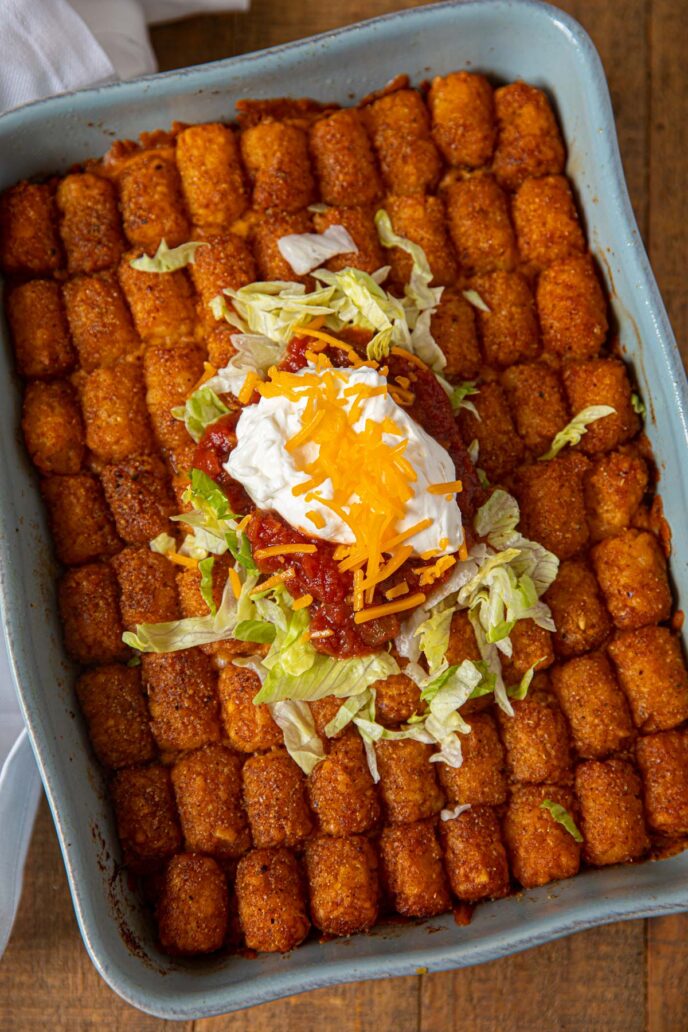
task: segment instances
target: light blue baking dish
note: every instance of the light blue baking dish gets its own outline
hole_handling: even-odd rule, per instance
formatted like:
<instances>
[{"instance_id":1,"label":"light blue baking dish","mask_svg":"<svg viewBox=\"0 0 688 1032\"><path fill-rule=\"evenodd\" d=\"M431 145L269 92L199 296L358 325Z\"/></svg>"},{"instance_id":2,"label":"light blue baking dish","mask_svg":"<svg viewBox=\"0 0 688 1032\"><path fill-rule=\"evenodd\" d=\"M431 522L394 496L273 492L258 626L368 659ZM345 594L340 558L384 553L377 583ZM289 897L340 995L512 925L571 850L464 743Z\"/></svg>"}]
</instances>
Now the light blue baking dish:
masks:
<instances>
[{"instance_id":1,"label":"light blue baking dish","mask_svg":"<svg viewBox=\"0 0 688 1032\"><path fill-rule=\"evenodd\" d=\"M191 122L230 118L239 97L310 96L348 104L405 70L415 82L459 68L484 71L499 81L523 78L548 90L555 101L569 148L568 170L574 181L592 246L606 275L623 346L648 404L648 432L662 471L662 495L674 536L673 576L678 598L688 601L688 481L682 476L688 451L688 391L676 344L633 217L622 173L608 92L601 63L588 36L575 21L554 8L527 0L484 0L412 9L307 40L205 66L39 102L0 118L1 189L23 177L67 169L72 163L103 152L114 137L128 137L181 120ZM99 772L76 712L56 614L50 545L34 477L19 441L19 402L7 343L0 359L6 390L0 410L0 581L6 633L26 720L56 822L82 936L93 962L110 986L133 1005L163 1018L188 1019L219 1014L329 984L473 965L605 922L688 909L688 853L662 862L587 872L570 881L478 908L469 927L458 927L450 914L433 921L432 937L424 924L393 925L347 941L311 942L287 956L235 957L180 964L161 955L154 945L151 924L117 870L118 844Z\"/></svg>"}]
</instances>

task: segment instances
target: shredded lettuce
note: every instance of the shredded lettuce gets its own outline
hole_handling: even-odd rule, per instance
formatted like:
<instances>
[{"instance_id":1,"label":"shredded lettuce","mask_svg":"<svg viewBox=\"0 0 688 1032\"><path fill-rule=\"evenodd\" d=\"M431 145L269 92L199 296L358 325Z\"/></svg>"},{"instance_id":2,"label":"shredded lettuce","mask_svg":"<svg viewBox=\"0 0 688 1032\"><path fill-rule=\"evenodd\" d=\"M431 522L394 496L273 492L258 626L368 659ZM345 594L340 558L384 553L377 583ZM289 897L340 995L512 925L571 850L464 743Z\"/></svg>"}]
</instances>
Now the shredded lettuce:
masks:
<instances>
[{"instance_id":1,"label":"shredded lettuce","mask_svg":"<svg viewBox=\"0 0 688 1032\"><path fill-rule=\"evenodd\" d=\"M152 551L163 555L167 555L176 551L177 544L174 538L164 531L149 542L149 546Z\"/></svg>"},{"instance_id":2,"label":"shredded lettuce","mask_svg":"<svg viewBox=\"0 0 688 1032\"><path fill-rule=\"evenodd\" d=\"M515 498L502 489L498 489L493 492L488 500L477 511L474 521L474 526L477 534L481 537L486 538L491 545L497 549L505 548L513 538L520 519L520 512L518 504Z\"/></svg>"},{"instance_id":3,"label":"shredded lettuce","mask_svg":"<svg viewBox=\"0 0 688 1032\"><path fill-rule=\"evenodd\" d=\"M180 406L172 409L172 414L175 418L183 421L187 431L197 444L206 428L228 413L229 409L220 399L212 388L207 383L188 397L184 406Z\"/></svg>"},{"instance_id":4,"label":"shredded lettuce","mask_svg":"<svg viewBox=\"0 0 688 1032\"><path fill-rule=\"evenodd\" d=\"M642 399L638 393L634 392L631 395L631 404L634 411L637 414L642 418L644 418L646 414L646 407Z\"/></svg>"},{"instance_id":5,"label":"shredded lettuce","mask_svg":"<svg viewBox=\"0 0 688 1032\"><path fill-rule=\"evenodd\" d=\"M451 392L449 396L453 411L457 412L462 409L470 411L478 421L482 421L480 415L473 402L465 400L468 397L479 393L479 389L476 387L475 382L467 381L455 387L450 387Z\"/></svg>"},{"instance_id":6,"label":"shredded lettuce","mask_svg":"<svg viewBox=\"0 0 688 1032\"><path fill-rule=\"evenodd\" d=\"M414 635L420 638L420 650L426 660L430 673L438 670L444 660L449 644L450 631L452 618L456 607L450 606L441 610L437 609L421 623Z\"/></svg>"},{"instance_id":7,"label":"shredded lettuce","mask_svg":"<svg viewBox=\"0 0 688 1032\"><path fill-rule=\"evenodd\" d=\"M587 431L590 424L609 415L615 414L616 410L612 407L607 405L596 405L587 407L579 412L554 438L548 451L538 458L542 462L556 457L562 449L568 445L576 446Z\"/></svg>"},{"instance_id":8,"label":"shredded lettuce","mask_svg":"<svg viewBox=\"0 0 688 1032\"><path fill-rule=\"evenodd\" d=\"M565 829L574 839L578 843L583 843L583 837L572 816L561 804L556 803L546 798L541 804L541 808L548 811L556 822L562 825Z\"/></svg>"},{"instance_id":9,"label":"shredded lettuce","mask_svg":"<svg viewBox=\"0 0 688 1032\"><path fill-rule=\"evenodd\" d=\"M278 249L297 275L307 274L331 258L338 255L358 252L357 245L344 226L338 224L328 227L322 234L316 233L291 234L278 239Z\"/></svg>"},{"instance_id":10,"label":"shredded lettuce","mask_svg":"<svg viewBox=\"0 0 688 1032\"><path fill-rule=\"evenodd\" d=\"M491 310L477 291L473 289L463 290L462 293L464 298L473 306L485 313L489 313Z\"/></svg>"},{"instance_id":11,"label":"shredded lettuce","mask_svg":"<svg viewBox=\"0 0 688 1032\"><path fill-rule=\"evenodd\" d=\"M452 808L442 809L440 813L440 819L444 822L455 819L464 812L471 809L471 804L459 804Z\"/></svg>"},{"instance_id":12,"label":"shredded lettuce","mask_svg":"<svg viewBox=\"0 0 688 1032\"><path fill-rule=\"evenodd\" d=\"M359 694L376 681L400 672L398 665L391 655L385 652L339 660L318 652L308 643L304 641L301 656L303 666L307 657L311 658L310 666L298 674L289 673L278 657L267 672L261 689L253 702L270 702L288 699L315 701L331 694L341 698Z\"/></svg>"},{"instance_id":13,"label":"shredded lettuce","mask_svg":"<svg viewBox=\"0 0 688 1032\"><path fill-rule=\"evenodd\" d=\"M175 271L184 267L189 264L194 264L196 259L196 252L199 247L208 246L205 242L192 241L184 243L174 248L169 248L163 238L154 256L143 255L130 261L130 266L139 271L161 274Z\"/></svg>"},{"instance_id":14,"label":"shredded lettuce","mask_svg":"<svg viewBox=\"0 0 688 1032\"><path fill-rule=\"evenodd\" d=\"M274 625L265 620L249 620L241 620L236 626L234 633L234 637L238 640L266 644L272 643L276 635L276 629Z\"/></svg>"},{"instance_id":15,"label":"shredded lettuce","mask_svg":"<svg viewBox=\"0 0 688 1032\"><path fill-rule=\"evenodd\" d=\"M253 559L249 540L243 531L239 530L235 515L231 510L227 497L214 480L202 471L194 468L191 472L190 484L183 494L183 501L191 506L191 510L171 517L173 521L185 523L193 529L193 537L191 541L187 538L182 551L197 558L204 558L207 553L222 555L229 551L237 563L250 573L255 573L257 568Z\"/></svg>"},{"instance_id":16,"label":"shredded lettuce","mask_svg":"<svg viewBox=\"0 0 688 1032\"><path fill-rule=\"evenodd\" d=\"M213 591L213 569L215 562L215 556L210 556L198 562L198 568L201 575L200 586L200 593L207 606L212 616L216 615L217 608L214 600Z\"/></svg>"},{"instance_id":17,"label":"shredded lettuce","mask_svg":"<svg viewBox=\"0 0 688 1032\"><path fill-rule=\"evenodd\" d=\"M307 776L325 757L323 744L316 732L312 715L308 703L301 701L286 700L275 702L269 706L271 715L282 731L285 745L288 753Z\"/></svg>"}]
</instances>

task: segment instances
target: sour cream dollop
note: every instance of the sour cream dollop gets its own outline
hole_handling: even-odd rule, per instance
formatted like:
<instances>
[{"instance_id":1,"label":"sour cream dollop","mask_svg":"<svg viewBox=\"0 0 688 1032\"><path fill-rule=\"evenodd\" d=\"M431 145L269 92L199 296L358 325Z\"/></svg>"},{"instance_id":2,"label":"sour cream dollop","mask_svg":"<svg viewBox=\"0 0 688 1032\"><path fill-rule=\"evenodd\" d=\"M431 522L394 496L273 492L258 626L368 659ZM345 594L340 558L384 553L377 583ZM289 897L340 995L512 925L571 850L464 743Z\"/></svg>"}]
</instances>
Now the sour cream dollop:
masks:
<instances>
[{"instance_id":1,"label":"sour cream dollop","mask_svg":"<svg viewBox=\"0 0 688 1032\"><path fill-rule=\"evenodd\" d=\"M306 494L295 495L292 490L310 478L297 464L315 460L320 447L310 441L294 455L285 448L286 443L300 431L307 399L291 400L285 396L261 397L259 402L244 408L236 426L237 443L224 466L229 475L241 483L257 507L276 510L290 525L309 536L339 544L354 544L355 538L350 527L327 506ZM411 484L412 492L394 532L401 532L429 517L433 522L407 540L417 554L436 548L438 555L456 552L463 540L461 514L455 498L428 492L428 485L451 482L456 479L455 466L447 451L431 436L388 393L365 398L354 431L362 432L368 419L380 424L389 417L408 440L404 455L413 468L417 479ZM346 389L358 384L376 387L386 385L386 379L369 366L337 370L344 375L338 382L338 392L348 409L355 399L343 395ZM318 488L318 493L330 500L333 496L332 479L326 479ZM318 529L306 514L314 510L321 514L324 525ZM391 446L399 443L400 437L385 433L382 438ZM323 375L310 366L300 372L310 377Z\"/></svg>"}]
</instances>

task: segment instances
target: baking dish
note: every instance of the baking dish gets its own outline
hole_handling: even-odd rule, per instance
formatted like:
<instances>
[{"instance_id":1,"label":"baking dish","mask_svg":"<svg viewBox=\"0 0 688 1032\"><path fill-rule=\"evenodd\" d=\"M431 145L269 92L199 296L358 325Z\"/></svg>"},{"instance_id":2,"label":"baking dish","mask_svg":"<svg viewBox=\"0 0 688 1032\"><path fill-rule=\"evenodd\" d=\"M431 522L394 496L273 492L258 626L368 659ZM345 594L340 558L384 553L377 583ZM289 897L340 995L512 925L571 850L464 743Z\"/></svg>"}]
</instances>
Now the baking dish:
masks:
<instances>
[{"instance_id":1,"label":"baking dish","mask_svg":"<svg viewBox=\"0 0 688 1032\"><path fill-rule=\"evenodd\" d=\"M188 122L230 118L239 97L309 96L348 104L404 70L415 82L462 67L489 73L496 81L523 78L548 90L555 101L569 149L568 171L576 187L591 246L607 279L622 344L648 406L647 429L663 473L660 488L674 536L674 580L679 600L688 595L686 521L688 490L679 476L687 442L688 392L676 346L635 225L622 176L608 94L599 58L581 27L556 9L525 0L485 0L416 9L264 52L123 85L105 87L34 104L0 118L0 142L5 158L0 189L25 176L64 170L74 162L104 152L113 137L127 137L180 120ZM688 854L654 864L587 871L575 879L478 908L469 927L458 927L450 914L433 921L431 937L425 924L393 924L352 940L309 943L288 956L234 957L179 963L162 956L154 945L151 921L118 871L118 846L100 775L75 708L69 664L64 659L54 601L52 560L38 493L18 436L19 392L14 389L8 344L1 355L7 395L0 413L0 474L4 485L0 505L0 567L6 633L25 714L60 837L79 923L88 951L105 980L130 1003L160 1017L184 1019L214 1015L328 984L475 964L603 922L688 909Z\"/></svg>"}]
</instances>

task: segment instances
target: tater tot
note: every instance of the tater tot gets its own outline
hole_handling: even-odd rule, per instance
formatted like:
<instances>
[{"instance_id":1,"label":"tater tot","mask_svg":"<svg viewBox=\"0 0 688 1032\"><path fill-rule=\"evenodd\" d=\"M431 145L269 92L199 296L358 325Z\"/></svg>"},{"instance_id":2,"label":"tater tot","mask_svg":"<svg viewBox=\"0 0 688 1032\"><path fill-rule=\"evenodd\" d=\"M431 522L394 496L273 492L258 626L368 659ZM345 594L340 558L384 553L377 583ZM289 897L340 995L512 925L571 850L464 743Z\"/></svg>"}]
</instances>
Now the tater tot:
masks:
<instances>
[{"instance_id":1,"label":"tater tot","mask_svg":"<svg viewBox=\"0 0 688 1032\"><path fill-rule=\"evenodd\" d=\"M608 327L606 301L590 255L582 255L555 262L542 272L537 282L536 297L544 347L546 352L565 359L590 359L597 356L606 339Z\"/></svg>"},{"instance_id":2,"label":"tater tot","mask_svg":"<svg viewBox=\"0 0 688 1032\"><path fill-rule=\"evenodd\" d=\"M296 764L284 749L276 749L269 753L251 756L245 761L242 772L244 804L247 812L254 844L259 849L274 846L296 846L309 836L314 828L306 800L304 776Z\"/></svg>"},{"instance_id":3,"label":"tater tot","mask_svg":"<svg viewBox=\"0 0 688 1032\"><path fill-rule=\"evenodd\" d=\"M590 423L578 447L589 456L618 447L636 434L640 427L640 421L632 406L630 385L625 365L621 360L611 358L567 363L563 369L563 380L571 411L577 413L587 407L597 405L610 405L616 412Z\"/></svg>"},{"instance_id":4,"label":"tater tot","mask_svg":"<svg viewBox=\"0 0 688 1032\"><path fill-rule=\"evenodd\" d=\"M424 820L412 824L392 825L384 828L379 841L381 873L383 886L397 912L408 917L428 917L443 913L450 909L451 902L443 866L440 848L432 821Z\"/></svg>"},{"instance_id":5,"label":"tater tot","mask_svg":"<svg viewBox=\"0 0 688 1032\"><path fill-rule=\"evenodd\" d=\"M152 344L145 349L143 364L147 406L156 439L164 454L171 459L177 472L188 472L190 462L185 464L185 460L194 447L183 423L172 416L171 411L174 407L182 405L203 373L203 350L199 345L181 344L171 347Z\"/></svg>"},{"instance_id":6,"label":"tater tot","mask_svg":"<svg viewBox=\"0 0 688 1032\"><path fill-rule=\"evenodd\" d=\"M392 726L408 720L420 707L420 690L417 684L409 677L402 672L377 681L371 687L376 691L376 719L383 725Z\"/></svg>"},{"instance_id":7,"label":"tater tot","mask_svg":"<svg viewBox=\"0 0 688 1032\"><path fill-rule=\"evenodd\" d=\"M146 763L155 757L155 748L148 721L148 713L141 687L139 670L117 664L98 667L85 673L77 680L76 691L88 728L89 737L95 753L100 762L110 770Z\"/></svg>"},{"instance_id":8,"label":"tater tot","mask_svg":"<svg viewBox=\"0 0 688 1032\"><path fill-rule=\"evenodd\" d=\"M124 248L124 244L114 187L111 182L101 176L86 172L71 174L62 179L58 187L56 198L60 216L60 232L67 256L68 273L92 273L107 269L117 264Z\"/></svg>"},{"instance_id":9,"label":"tater tot","mask_svg":"<svg viewBox=\"0 0 688 1032\"><path fill-rule=\"evenodd\" d=\"M106 466L100 474L106 498L114 517L117 530L121 538L128 544L145 544L165 531L170 533L169 517L177 510L168 485L166 469L161 460L154 456L140 455L131 457L117 464Z\"/></svg>"},{"instance_id":10,"label":"tater tot","mask_svg":"<svg viewBox=\"0 0 688 1032\"><path fill-rule=\"evenodd\" d=\"M185 200L193 223L200 227L227 227L242 215L247 205L247 200L237 143L234 134L230 128L217 123L190 126L181 132L176 139L176 157Z\"/></svg>"},{"instance_id":11,"label":"tater tot","mask_svg":"<svg viewBox=\"0 0 688 1032\"><path fill-rule=\"evenodd\" d=\"M542 268L585 251L585 241L568 181L564 175L525 179L515 196L512 210L521 257L535 266Z\"/></svg>"},{"instance_id":12,"label":"tater tot","mask_svg":"<svg viewBox=\"0 0 688 1032\"><path fill-rule=\"evenodd\" d=\"M430 133L430 117L419 93L412 89L402 89L381 97L363 111L379 160L384 181L391 192L398 195L408 195L430 191L435 187L441 173L441 160Z\"/></svg>"},{"instance_id":13,"label":"tater tot","mask_svg":"<svg viewBox=\"0 0 688 1032\"><path fill-rule=\"evenodd\" d=\"M58 285L52 281L32 280L17 286L9 291L6 300L6 312L12 339L18 371L22 377L47 379L64 375L74 367L75 357Z\"/></svg>"},{"instance_id":14,"label":"tater tot","mask_svg":"<svg viewBox=\"0 0 688 1032\"><path fill-rule=\"evenodd\" d=\"M432 117L432 128L434 139L448 162L453 165L477 168L488 163L494 148L496 132L493 90L487 79L480 75L459 70L444 77L434 77L428 96L428 101Z\"/></svg>"},{"instance_id":15,"label":"tater tot","mask_svg":"<svg viewBox=\"0 0 688 1032\"><path fill-rule=\"evenodd\" d=\"M449 665L459 665L466 659L477 662L482 658L468 614L467 610L457 610L451 617L449 640L446 655L446 659Z\"/></svg>"},{"instance_id":16,"label":"tater tot","mask_svg":"<svg viewBox=\"0 0 688 1032\"><path fill-rule=\"evenodd\" d=\"M294 234L301 234L313 231L311 216L306 210L290 214L280 214L276 213L264 215L254 228L252 241L259 277L263 280L279 280L293 282L308 282L308 277L297 275L279 250L278 243L281 237Z\"/></svg>"},{"instance_id":17,"label":"tater tot","mask_svg":"<svg viewBox=\"0 0 688 1032\"><path fill-rule=\"evenodd\" d=\"M504 770L505 762L504 751L492 714L488 712L472 713L467 719L471 729L470 733L461 736L461 744L463 761L460 767L454 768L445 763L437 763L440 783L446 795L447 805L451 807L460 804L478 805L482 804L499 805L507 799L507 783Z\"/></svg>"},{"instance_id":18,"label":"tater tot","mask_svg":"<svg viewBox=\"0 0 688 1032\"><path fill-rule=\"evenodd\" d=\"M223 667L219 672L218 688L224 732L232 748L241 753L250 753L268 750L282 743L282 734L265 704L253 705L253 698L260 689L260 681L257 674L252 670L235 666L230 663Z\"/></svg>"},{"instance_id":19,"label":"tater tot","mask_svg":"<svg viewBox=\"0 0 688 1032\"><path fill-rule=\"evenodd\" d=\"M165 622L177 619L180 615L176 589L175 566L162 555L153 552L147 547L130 546L121 551L113 561L120 589L122 617L126 629L133 630L138 623L150 623Z\"/></svg>"},{"instance_id":20,"label":"tater tot","mask_svg":"<svg viewBox=\"0 0 688 1032\"><path fill-rule=\"evenodd\" d=\"M561 564L556 579L546 594L545 600L551 609L556 628L554 635L554 647L558 655L564 657L579 655L600 647L611 631L611 622L601 597L596 579L587 563L582 560L570 560Z\"/></svg>"},{"instance_id":21,"label":"tater tot","mask_svg":"<svg viewBox=\"0 0 688 1032\"><path fill-rule=\"evenodd\" d=\"M139 348L140 342L122 294L114 277L107 275L93 276L77 276L62 287L67 318L82 369L89 372L99 367L110 366Z\"/></svg>"},{"instance_id":22,"label":"tater tot","mask_svg":"<svg viewBox=\"0 0 688 1032\"><path fill-rule=\"evenodd\" d=\"M477 276L470 284L490 310L475 309L485 358L488 364L500 367L510 366L518 362L531 360L538 356L540 348L538 327L533 296L526 280L521 274L516 272L498 271Z\"/></svg>"},{"instance_id":23,"label":"tater tot","mask_svg":"<svg viewBox=\"0 0 688 1032\"><path fill-rule=\"evenodd\" d=\"M649 825L656 831L664 835L679 836L688 834L688 732L685 728L646 736L639 739L637 745L637 759L643 779L645 810Z\"/></svg>"},{"instance_id":24,"label":"tater tot","mask_svg":"<svg viewBox=\"0 0 688 1032\"><path fill-rule=\"evenodd\" d=\"M379 890L376 855L372 844L363 837L354 836L346 838L321 837L307 840L305 858L309 889L311 914L315 927L326 934L344 936L366 931L375 924L378 914Z\"/></svg>"},{"instance_id":25,"label":"tater tot","mask_svg":"<svg viewBox=\"0 0 688 1032\"><path fill-rule=\"evenodd\" d=\"M219 743L213 743L184 755L172 767L171 776L186 849L223 857L240 857L251 847L251 838L241 800L241 758Z\"/></svg>"},{"instance_id":26,"label":"tater tot","mask_svg":"<svg viewBox=\"0 0 688 1032\"><path fill-rule=\"evenodd\" d=\"M497 714L506 751L506 766L511 780L523 784L536 784L547 783L564 784L570 782L572 773L570 746L566 721L554 696L548 691L531 690L525 699L513 701L514 717L497 710Z\"/></svg>"},{"instance_id":27,"label":"tater tot","mask_svg":"<svg viewBox=\"0 0 688 1032\"><path fill-rule=\"evenodd\" d=\"M460 290L449 288L444 291L439 304L431 319L431 331L446 359L446 365L442 374L451 380L470 379L478 375L481 365L481 357L473 307L463 296Z\"/></svg>"},{"instance_id":28,"label":"tater tot","mask_svg":"<svg viewBox=\"0 0 688 1032\"><path fill-rule=\"evenodd\" d=\"M126 768L118 771L113 778L110 789L125 866L142 873L155 868L180 848L182 840L175 807L169 771L158 763L147 766Z\"/></svg>"},{"instance_id":29,"label":"tater tot","mask_svg":"<svg viewBox=\"0 0 688 1032\"><path fill-rule=\"evenodd\" d=\"M509 871L506 853L502 840L499 822L493 810L487 806L473 806L455 818L440 822L439 828L447 874L452 891L459 899L471 902L504 897L509 891Z\"/></svg>"},{"instance_id":30,"label":"tater tot","mask_svg":"<svg viewBox=\"0 0 688 1032\"><path fill-rule=\"evenodd\" d=\"M310 149L322 199L326 204L346 206L366 205L372 202L381 194L381 181L362 115L356 109L341 109L313 124L310 133Z\"/></svg>"},{"instance_id":31,"label":"tater tot","mask_svg":"<svg viewBox=\"0 0 688 1032\"><path fill-rule=\"evenodd\" d=\"M120 204L125 234L133 247L140 247L152 255L163 239L169 247L175 247L187 241L190 235L190 226L184 210L180 180L174 160L169 155L153 150L143 152L128 161L119 177Z\"/></svg>"},{"instance_id":32,"label":"tater tot","mask_svg":"<svg viewBox=\"0 0 688 1032\"><path fill-rule=\"evenodd\" d=\"M517 621L510 634L513 652L511 657L502 656L502 664L505 680L508 685L516 685L532 666L539 671L545 671L554 661L554 655L551 632L539 626L532 619L528 618Z\"/></svg>"},{"instance_id":33,"label":"tater tot","mask_svg":"<svg viewBox=\"0 0 688 1032\"><path fill-rule=\"evenodd\" d=\"M666 628L653 626L619 633L609 645L608 651L616 667L619 680L629 702L635 724L642 732L655 732L674 728L688 717L688 676L682 654L680 640Z\"/></svg>"},{"instance_id":34,"label":"tater tot","mask_svg":"<svg viewBox=\"0 0 688 1032\"><path fill-rule=\"evenodd\" d=\"M81 467L85 452L84 432L78 399L71 385L63 381L48 383L37 381L28 384L23 398L22 425L26 447L33 462L42 473L72 474L77 473Z\"/></svg>"},{"instance_id":35,"label":"tater tot","mask_svg":"<svg viewBox=\"0 0 688 1032\"><path fill-rule=\"evenodd\" d=\"M224 321L216 322L212 328L208 330L204 342L206 346L208 361L216 369L224 368L236 351L231 337L237 332L236 328L229 325Z\"/></svg>"},{"instance_id":36,"label":"tater tot","mask_svg":"<svg viewBox=\"0 0 688 1032\"><path fill-rule=\"evenodd\" d=\"M123 361L111 367L94 370L88 375L81 389L81 397L86 433L86 442L90 450L103 462L118 462L135 454L149 452L153 447L153 439L145 402L145 392L140 362Z\"/></svg>"},{"instance_id":37,"label":"tater tot","mask_svg":"<svg viewBox=\"0 0 688 1032\"><path fill-rule=\"evenodd\" d=\"M546 95L540 90L524 82L518 81L497 89L494 96L498 128L497 146L494 154L493 171L501 185L511 190L517 189L526 178L562 173L564 168L565 150L555 118Z\"/></svg>"},{"instance_id":38,"label":"tater tot","mask_svg":"<svg viewBox=\"0 0 688 1032\"><path fill-rule=\"evenodd\" d=\"M128 649L122 641L123 629L118 597L117 579L108 563L93 563L67 571L59 583L59 604L66 650L72 658L83 664L112 662L128 657Z\"/></svg>"},{"instance_id":39,"label":"tater tot","mask_svg":"<svg viewBox=\"0 0 688 1032\"><path fill-rule=\"evenodd\" d=\"M335 256L325 264L328 269L335 271L348 267L358 268L370 274L388 263L380 245L373 215L373 209L367 205L358 207L329 207L326 211L314 213L313 220L317 232L323 233L332 225L341 225L348 231L357 246L357 250Z\"/></svg>"},{"instance_id":40,"label":"tater tot","mask_svg":"<svg viewBox=\"0 0 688 1032\"><path fill-rule=\"evenodd\" d=\"M575 786L581 812L581 831L584 837L583 856L588 863L599 866L625 862L640 858L649 846L643 811L640 780L633 766L625 760L614 758L606 760L588 760L579 765L576 771Z\"/></svg>"},{"instance_id":41,"label":"tater tot","mask_svg":"<svg viewBox=\"0 0 688 1032\"><path fill-rule=\"evenodd\" d=\"M569 417L558 373L543 363L534 362L514 366L504 371L501 382L506 391L517 430L527 449L537 457L547 451L556 435L567 424Z\"/></svg>"},{"instance_id":42,"label":"tater tot","mask_svg":"<svg viewBox=\"0 0 688 1032\"><path fill-rule=\"evenodd\" d=\"M132 313L137 332L144 341L177 340L193 333L195 320L195 310L190 285L184 269L162 274L150 273L132 268L130 262L140 256L141 252L136 250L125 253L118 270L119 281Z\"/></svg>"},{"instance_id":43,"label":"tater tot","mask_svg":"<svg viewBox=\"0 0 688 1032\"><path fill-rule=\"evenodd\" d=\"M580 847L573 837L542 805L545 800L563 806L573 817L574 799L571 790L555 785L530 785L515 787L504 820L503 831L513 875L524 888L536 887L558 879L571 877L578 873L580 863Z\"/></svg>"},{"instance_id":44,"label":"tater tot","mask_svg":"<svg viewBox=\"0 0 688 1032\"><path fill-rule=\"evenodd\" d=\"M641 456L612 451L597 458L585 478L584 485L586 507L592 542L597 542L607 537L616 535L629 526L648 488L649 478L647 464Z\"/></svg>"},{"instance_id":45,"label":"tater tot","mask_svg":"<svg viewBox=\"0 0 688 1032\"><path fill-rule=\"evenodd\" d=\"M281 122L267 120L243 130L240 140L242 158L252 186L252 208L262 211L272 209L287 212L295 212L305 208L315 200L315 187L309 159L307 134L299 127Z\"/></svg>"},{"instance_id":46,"label":"tater tot","mask_svg":"<svg viewBox=\"0 0 688 1032\"><path fill-rule=\"evenodd\" d=\"M374 784L367 765L362 739L355 729L349 728L342 738L331 741L328 756L314 768L308 778L308 796L311 808L317 819L319 829L322 833L340 837L368 832L379 822L380 810Z\"/></svg>"},{"instance_id":47,"label":"tater tot","mask_svg":"<svg viewBox=\"0 0 688 1032\"><path fill-rule=\"evenodd\" d=\"M145 654L142 659L142 674L148 697L152 733L159 748L166 752L195 749L220 739L219 710L216 691L216 676L208 657L198 649L192 648L168 654Z\"/></svg>"},{"instance_id":48,"label":"tater tot","mask_svg":"<svg viewBox=\"0 0 688 1032\"><path fill-rule=\"evenodd\" d=\"M470 274L480 274L500 270L510 271L517 261L516 240L510 218L506 196L492 176L480 175L452 183L447 189L446 200L450 233L459 258L460 265Z\"/></svg>"},{"instance_id":49,"label":"tater tot","mask_svg":"<svg viewBox=\"0 0 688 1032\"><path fill-rule=\"evenodd\" d=\"M581 758L602 758L612 753L622 751L630 745L635 735L627 703L605 654L601 652L592 652L555 667L550 673L552 685L569 724L576 752Z\"/></svg>"},{"instance_id":50,"label":"tater tot","mask_svg":"<svg viewBox=\"0 0 688 1032\"><path fill-rule=\"evenodd\" d=\"M324 740L329 737L326 734L325 730L330 721L334 719L338 712L342 704L342 700L334 695L329 695L309 703L309 707L313 718L315 729L318 735ZM342 729L333 737L337 738L341 737L346 733L346 729Z\"/></svg>"},{"instance_id":51,"label":"tater tot","mask_svg":"<svg viewBox=\"0 0 688 1032\"><path fill-rule=\"evenodd\" d=\"M375 748L380 779L379 787L387 818L391 824L409 824L434 815L439 812L444 803L444 795L436 781L435 764L429 762L433 751L432 746L410 739L396 740L382 740L376 743Z\"/></svg>"},{"instance_id":52,"label":"tater tot","mask_svg":"<svg viewBox=\"0 0 688 1032\"><path fill-rule=\"evenodd\" d=\"M440 197L416 194L411 196L388 196L384 202L384 208L388 213L394 230L397 234L410 240L422 248L428 261L433 278L431 282L436 286L452 286L458 277L458 268L452 245L447 232L444 205ZM387 253L387 259L392 266L391 282L399 288L409 282L413 264L411 256L400 248L391 248Z\"/></svg>"},{"instance_id":53,"label":"tater tot","mask_svg":"<svg viewBox=\"0 0 688 1032\"><path fill-rule=\"evenodd\" d=\"M172 955L191 955L213 952L222 946L226 935L228 923L228 904L226 878L222 869L211 857L182 852L171 859L166 869L156 913L160 943L165 952Z\"/></svg>"},{"instance_id":54,"label":"tater tot","mask_svg":"<svg viewBox=\"0 0 688 1032\"><path fill-rule=\"evenodd\" d=\"M239 289L256 280L256 268L251 252L243 239L235 234L226 233L222 234L205 235L201 238L205 246L198 248L195 255L195 262L190 267L191 276L196 290L200 297L200 314L206 326L211 330L216 324L216 320L209 307L212 300L226 288Z\"/></svg>"},{"instance_id":55,"label":"tater tot","mask_svg":"<svg viewBox=\"0 0 688 1032\"><path fill-rule=\"evenodd\" d=\"M48 517L56 553L59 560L66 565L77 565L104 556L113 555L121 546L105 501L100 483L95 477L87 474L44 477L41 482L41 492L48 511Z\"/></svg>"},{"instance_id":56,"label":"tater tot","mask_svg":"<svg viewBox=\"0 0 688 1032\"><path fill-rule=\"evenodd\" d=\"M479 445L478 466L484 470L491 481L498 481L513 469L523 459L524 450L523 445L515 430L509 411L504 392L499 383L490 382L481 384L479 393L471 398L479 415L478 420L472 412L465 409L459 410L458 421L463 439L467 444L476 439Z\"/></svg>"},{"instance_id":57,"label":"tater tot","mask_svg":"<svg viewBox=\"0 0 688 1032\"><path fill-rule=\"evenodd\" d=\"M521 532L531 540L536 540L563 560L570 558L587 545L589 537L584 505L582 479L588 467L588 461L579 454L570 452L563 454L552 460L527 467L519 472L516 479L515 492L521 508Z\"/></svg>"},{"instance_id":58,"label":"tater tot","mask_svg":"<svg viewBox=\"0 0 688 1032\"><path fill-rule=\"evenodd\" d=\"M671 595L667 577L666 560L657 539L650 532L627 529L617 537L604 539L593 548L591 554L592 563L609 611L616 626L625 630L635 629L665 620L669 617L671 609Z\"/></svg>"},{"instance_id":59,"label":"tater tot","mask_svg":"<svg viewBox=\"0 0 688 1032\"><path fill-rule=\"evenodd\" d=\"M309 932L310 924L307 914L303 880L297 861L291 852L285 848L253 850L239 861L236 877L236 892L240 925L247 948L262 952L287 952L301 943Z\"/></svg>"},{"instance_id":60,"label":"tater tot","mask_svg":"<svg viewBox=\"0 0 688 1032\"><path fill-rule=\"evenodd\" d=\"M57 230L57 222L54 196L50 185L21 182L0 195L0 267L6 274L28 274L35 275L48 274L60 268L62 263L62 255Z\"/></svg>"}]
</instances>

